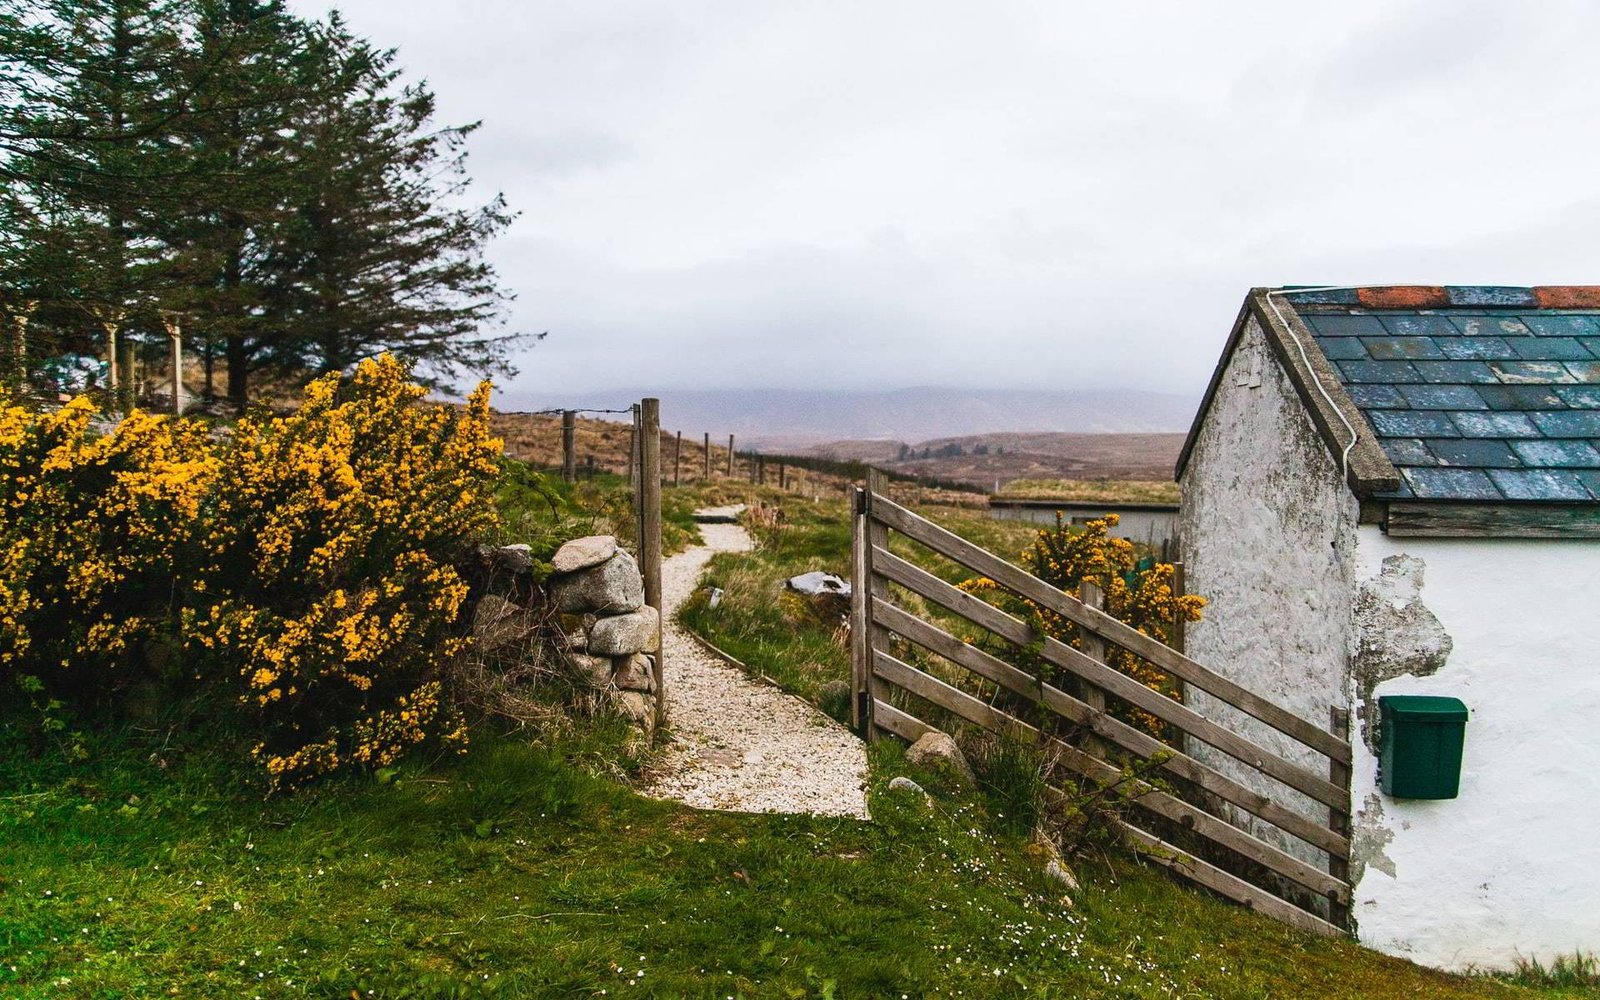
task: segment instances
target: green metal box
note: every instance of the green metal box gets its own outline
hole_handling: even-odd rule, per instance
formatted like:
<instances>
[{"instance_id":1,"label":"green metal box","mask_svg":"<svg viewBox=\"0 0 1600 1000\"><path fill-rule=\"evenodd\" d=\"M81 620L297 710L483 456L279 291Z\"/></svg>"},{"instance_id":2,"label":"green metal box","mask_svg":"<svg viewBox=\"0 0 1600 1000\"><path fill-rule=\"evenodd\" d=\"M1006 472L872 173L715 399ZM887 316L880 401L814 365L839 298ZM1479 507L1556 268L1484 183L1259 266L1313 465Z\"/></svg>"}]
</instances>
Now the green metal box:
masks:
<instances>
[{"instance_id":1,"label":"green metal box","mask_svg":"<svg viewBox=\"0 0 1600 1000\"><path fill-rule=\"evenodd\" d=\"M1460 700L1450 697L1405 695L1380 697L1380 780L1382 792L1395 798L1418 799L1452 799L1458 795L1467 708Z\"/></svg>"}]
</instances>

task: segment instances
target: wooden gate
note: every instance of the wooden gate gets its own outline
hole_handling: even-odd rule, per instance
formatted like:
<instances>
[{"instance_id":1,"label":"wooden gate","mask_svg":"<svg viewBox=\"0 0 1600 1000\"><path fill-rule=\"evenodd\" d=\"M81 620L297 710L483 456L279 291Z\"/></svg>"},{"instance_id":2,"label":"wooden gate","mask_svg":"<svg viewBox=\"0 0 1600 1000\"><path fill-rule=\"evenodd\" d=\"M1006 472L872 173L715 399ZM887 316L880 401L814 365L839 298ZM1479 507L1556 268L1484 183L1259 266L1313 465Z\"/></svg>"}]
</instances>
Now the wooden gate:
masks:
<instances>
[{"instance_id":1,"label":"wooden gate","mask_svg":"<svg viewBox=\"0 0 1600 1000\"><path fill-rule=\"evenodd\" d=\"M865 738L889 733L911 741L933 728L916 715L940 712L988 729L1034 742L1077 775L1104 786L1122 780L1128 764L1145 767L1172 791L1138 779L1130 789L1134 806L1118 824L1132 848L1213 891L1298 927L1329 935L1348 933L1349 745L1343 737L1344 719L1336 716L1332 733L1264 699L1071 595L891 501L878 480L855 493L852 606L854 720ZM1081 650L1037 634L1030 624L934 576L891 550L891 531L1074 623L1084 637ZM1105 645L1119 646L1182 682L1187 693L1198 689L1291 739L1298 758L1326 759L1326 767L1314 771L1104 663ZM1062 680L1047 682L906 609L906 593L1053 665ZM1239 763L1224 769L1219 753L1193 754L1181 736L1168 743L1115 716L1121 708L1139 710ZM1252 816L1288 836L1276 836L1240 816ZM1046 732L1063 727L1035 723L1065 719L1067 737ZM1224 770L1252 778L1249 786Z\"/></svg>"}]
</instances>

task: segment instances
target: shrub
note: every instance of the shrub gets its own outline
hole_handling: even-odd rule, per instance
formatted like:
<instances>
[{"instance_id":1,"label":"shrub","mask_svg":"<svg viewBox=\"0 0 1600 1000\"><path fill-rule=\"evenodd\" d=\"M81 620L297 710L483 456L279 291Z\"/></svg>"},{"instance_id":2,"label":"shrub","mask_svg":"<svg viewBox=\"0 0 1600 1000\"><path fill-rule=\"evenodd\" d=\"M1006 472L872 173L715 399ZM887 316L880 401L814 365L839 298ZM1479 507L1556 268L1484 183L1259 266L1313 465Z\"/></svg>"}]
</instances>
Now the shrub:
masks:
<instances>
[{"instance_id":1,"label":"shrub","mask_svg":"<svg viewBox=\"0 0 1600 1000\"><path fill-rule=\"evenodd\" d=\"M91 432L92 408L80 399L54 414L34 415L8 406L0 423L0 497L14 514L0 531L0 669L41 678L45 690L79 702L140 678L141 648L175 642L190 656L191 678L233 697L254 736L252 755L278 787L351 765L383 766L423 741L464 742L466 729L444 695L443 668L463 642L458 624L468 588L454 567L469 544L495 530L500 443L488 433L488 384L481 385L464 408L427 406L403 363L387 356L363 362L346 383L334 374L312 383L299 410L287 417L248 417L217 441L200 425L135 412L103 436Z\"/></svg>"},{"instance_id":2,"label":"shrub","mask_svg":"<svg viewBox=\"0 0 1600 1000\"><path fill-rule=\"evenodd\" d=\"M1103 610L1112 617L1164 643L1172 641L1174 624L1180 617L1187 622L1199 621L1207 600L1199 595L1176 595L1173 590L1174 566L1151 559L1141 560L1133 542L1109 536L1109 529L1119 523L1116 513L1090 521L1079 530L1067 525L1058 513L1056 526L1040 530L1032 546L1022 553L1023 565L1034 575L1075 597L1083 581L1096 583L1104 594ZM1028 616L1040 632L1081 650L1084 638L1075 623L1036 602L1004 593L991 579L978 578L962 584L967 591L987 595ZM1180 687L1162 670L1118 646L1107 644L1106 663L1151 688L1176 699ZM1163 735L1163 723L1144 711L1128 708L1119 712L1152 733ZM1053 676L1050 663L1040 661L1034 665L1046 680Z\"/></svg>"}]
</instances>

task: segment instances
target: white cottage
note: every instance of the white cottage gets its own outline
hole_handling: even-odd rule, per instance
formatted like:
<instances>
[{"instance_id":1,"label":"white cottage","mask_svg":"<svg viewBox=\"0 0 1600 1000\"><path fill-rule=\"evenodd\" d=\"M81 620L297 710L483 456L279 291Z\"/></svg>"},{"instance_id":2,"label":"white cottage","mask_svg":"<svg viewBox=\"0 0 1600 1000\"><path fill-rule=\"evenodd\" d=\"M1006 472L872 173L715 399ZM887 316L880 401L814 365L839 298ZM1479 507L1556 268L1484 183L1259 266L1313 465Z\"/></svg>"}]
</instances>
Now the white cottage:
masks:
<instances>
[{"instance_id":1,"label":"white cottage","mask_svg":"<svg viewBox=\"0 0 1600 1000\"><path fill-rule=\"evenodd\" d=\"M1200 661L1313 720L1348 709L1352 745L1352 919L1362 944L1445 969L1506 968L1517 960L1600 951L1600 568L1600 288L1371 287L1253 290L1239 314L1179 460L1180 532L1190 589L1211 599L1206 620L1189 628L1187 652ZM1379 700L1397 694L1458 698L1469 710L1457 797L1424 799L1385 794L1379 772ZM1253 739L1278 747L1274 732L1239 719Z\"/></svg>"}]
</instances>

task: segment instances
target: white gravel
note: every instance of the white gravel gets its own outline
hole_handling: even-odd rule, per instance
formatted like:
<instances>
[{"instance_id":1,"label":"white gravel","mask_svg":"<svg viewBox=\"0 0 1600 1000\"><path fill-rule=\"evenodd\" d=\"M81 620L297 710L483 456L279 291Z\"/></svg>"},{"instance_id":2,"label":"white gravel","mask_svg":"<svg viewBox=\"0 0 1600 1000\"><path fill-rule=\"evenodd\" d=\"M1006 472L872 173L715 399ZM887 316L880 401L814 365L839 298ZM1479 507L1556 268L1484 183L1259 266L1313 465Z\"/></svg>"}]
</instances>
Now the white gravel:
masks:
<instances>
[{"instance_id":1,"label":"white gravel","mask_svg":"<svg viewBox=\"0 0 1600 1000\"><path fill-rule=\"evenodd\" d=\"M752 541L743 528L732 524L701 524L705 544L666 559L663 566L665 676L669 724L673 739L656 777L644 793L701 808L749 812L793 812L868 818L864 789L867 769L865 747L856 736L800 699L747 677L742 671L703 649L675 620L676 609L693 593L706 562L717 551L749 551Z\"/></svg>"}]
</instances>

